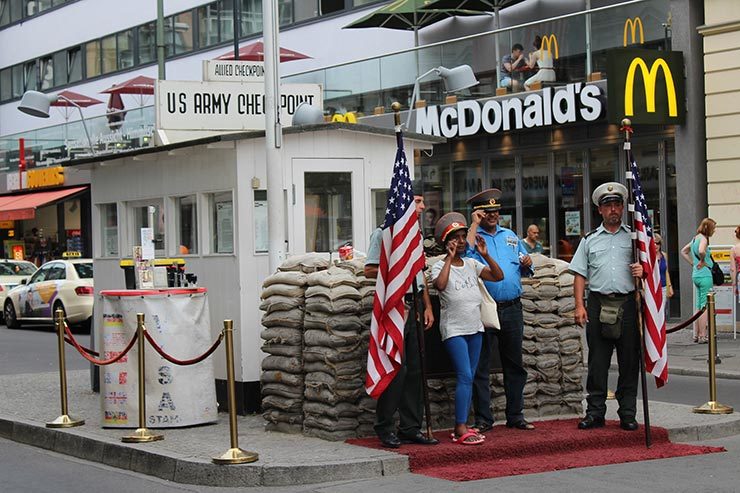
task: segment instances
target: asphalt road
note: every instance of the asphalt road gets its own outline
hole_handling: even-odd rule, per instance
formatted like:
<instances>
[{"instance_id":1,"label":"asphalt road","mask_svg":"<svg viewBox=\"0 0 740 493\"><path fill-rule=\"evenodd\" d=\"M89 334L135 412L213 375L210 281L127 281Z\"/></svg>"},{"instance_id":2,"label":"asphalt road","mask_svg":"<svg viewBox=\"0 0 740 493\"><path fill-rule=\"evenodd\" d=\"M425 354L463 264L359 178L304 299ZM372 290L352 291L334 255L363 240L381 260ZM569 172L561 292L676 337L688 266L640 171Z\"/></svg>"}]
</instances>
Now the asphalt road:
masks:
<instances>
[{"instance_id":1,"label":"asphalt road","mask_svg":"<svg viewBox=\"0 0 740 493\"><path fill-rule=\"evenodd\" d=\"M4 375L58 371L58 340L52 326L24 326L20 329L11 330L0 324L0 374ZM89 368L89 364L79 354L75 348L66 344L65 357L67 368L71 370L77 370ZM83 347L89 347L91 336L75 331L75 338Z\"/></svg>"}]
</instances>

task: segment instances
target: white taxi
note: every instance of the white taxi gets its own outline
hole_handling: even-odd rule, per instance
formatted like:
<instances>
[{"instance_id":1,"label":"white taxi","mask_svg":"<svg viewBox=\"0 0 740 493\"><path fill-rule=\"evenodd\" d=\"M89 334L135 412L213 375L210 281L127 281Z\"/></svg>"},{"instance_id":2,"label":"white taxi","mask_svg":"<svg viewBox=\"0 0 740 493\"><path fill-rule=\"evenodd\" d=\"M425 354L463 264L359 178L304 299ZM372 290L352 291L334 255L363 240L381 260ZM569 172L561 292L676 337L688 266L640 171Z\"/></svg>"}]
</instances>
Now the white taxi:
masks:
<instances>
[{"instance_id":1,"label":"white taxi","mask_svg":"<svg viewBox=\"0 0 740 493\"><path fill-rule=\"evenodd\" d=\"M9 291L20 284L23 280L27 280L37 271L37 267L32 263L27 261L5 259L0 261L0 307L4 306L4 302Z\"/></svg>"},{"instance_id":2,"label":"white taxi","mask_svg":"<svg viewBox=\"0 0 740 493\"><path fill-rule=\"evenodd\" d=\"M89 328L92 316L94 298L93 281L93 264L92 259L73 258L61 260L53 260L44 264L25 282L9 291L3 306L3 312L7 328L18 328L23 322L36 323L53 323L55 310L60 309L64 311L66 320L70 325L77 324Z\"/></svg>"}]
</instances>

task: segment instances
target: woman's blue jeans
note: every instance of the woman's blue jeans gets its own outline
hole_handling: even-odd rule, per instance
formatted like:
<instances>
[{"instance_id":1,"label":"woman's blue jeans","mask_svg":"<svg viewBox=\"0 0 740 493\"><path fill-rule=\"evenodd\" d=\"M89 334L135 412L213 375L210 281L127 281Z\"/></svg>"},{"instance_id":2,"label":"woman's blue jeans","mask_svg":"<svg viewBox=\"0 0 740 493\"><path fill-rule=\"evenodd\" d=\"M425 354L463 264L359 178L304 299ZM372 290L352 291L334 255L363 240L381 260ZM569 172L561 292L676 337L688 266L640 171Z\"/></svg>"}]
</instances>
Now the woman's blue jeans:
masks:
<instances>
[{"instance_id":1,"label":"woman's blue jeans","mask_svg":"<svg viewBox=\"0 0 740 493\"><path fill-rule=\"evenodd\" d=\"M474 334L450 337L444 341L445 346L451 358L456 371L457 379L455 397L455 418L456 424L463 424L467 422L472 396L472 390L473 378L475 374L481 350L483 332L478 332Z\"/></svg>"}]
</instances>

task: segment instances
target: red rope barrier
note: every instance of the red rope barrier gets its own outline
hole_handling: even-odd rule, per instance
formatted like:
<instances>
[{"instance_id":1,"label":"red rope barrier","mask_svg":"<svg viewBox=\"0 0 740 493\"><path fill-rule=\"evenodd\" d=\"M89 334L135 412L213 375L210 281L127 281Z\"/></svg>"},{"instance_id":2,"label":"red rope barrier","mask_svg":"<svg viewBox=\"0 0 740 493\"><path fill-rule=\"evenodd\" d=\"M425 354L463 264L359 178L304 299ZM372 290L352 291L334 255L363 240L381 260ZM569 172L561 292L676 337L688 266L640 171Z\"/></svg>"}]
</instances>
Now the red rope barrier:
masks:
<instances>
[{"instance_id":1,"label":"red rope barrier","mask_svg":"<svg viewBox=\"0 0 740 493\"><path fill-rule=\"evenodd\" d=\"M161 357L174 364L182 366L187 366L199 363L209 357L219 346L223 338L223 332L219 334L219 336L212 346L201 356L187 360L179 360L169 355L158 345L149 332L145 330L145 337L150 344Z\"/></svg>"},{"instance_id":2,"label":"red rope barrier","mask_svg":"<svg viewBox=\"0 0 740 493\"><path fill-rule=\"evenodd\" d=\"M93 356L99 356L99 353L93 350L80 345L80 349L81 349L85 352ZM69 337L65 336L64 341L70 345L74 346L74 345L72 341Z\"/></svg>"},{"instance_id":3,"label":"red rope barrier","mask_svg":"<svg viewBox=\"0 0 740 493\"><path fill-rule=\"evenodd\" d=\"M85 350L74 338L69 327L65 321L65 331L69 338L71 343L85 359L94 364L100 366L105 366L119 361L132 349L138 337L137 333L134 334L129 344L123 351L113 358L106 360L99 360L87 355Z\"/></svg>"},{"instance_id":4,"label":"red rope barrier","mask_svg":"<svg viewBox=\"0 0 740 493\"><path fill-rule=\"evenodd\" d=\"M691 324L702 315L705 311L707 307L703 307L688 319L680 324L670 328L667 328L666 331L667 334L675 332L684 328Z\"/></svg>"}]
</instances>

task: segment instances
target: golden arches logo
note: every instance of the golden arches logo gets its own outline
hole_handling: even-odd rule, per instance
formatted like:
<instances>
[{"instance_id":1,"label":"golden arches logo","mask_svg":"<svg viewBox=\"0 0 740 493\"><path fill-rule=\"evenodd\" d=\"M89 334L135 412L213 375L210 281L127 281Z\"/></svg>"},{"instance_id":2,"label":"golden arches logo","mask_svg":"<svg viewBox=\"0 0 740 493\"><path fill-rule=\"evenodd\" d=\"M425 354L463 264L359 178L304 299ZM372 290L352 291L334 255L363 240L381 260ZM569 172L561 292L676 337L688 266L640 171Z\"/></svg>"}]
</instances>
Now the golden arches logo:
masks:
<instances>
[{"instance_id":1,"label":"golden arches logo","mask_svg":"<svg viewBox=\"0 0 740 493\"><path fill-rule=\"evenodd\" d=\"M555 34L550 34L542 38L542 42L540 50L540 58L544 57L543 56L543 50L545 50L549 53L551 58L553 53L552 49L554 45L554 58L557 59L559 58L559 51L558 42Z\"/></svg>"},{"instance_id":2,"label":"golden arches logo","mask_svg":"<svg viewBox=\"0 0 740 493\"><path fill-rule=\"evenodd\" d=\"M632 44L636 43L636 39L637 29L639 26L639 34L640 44L644 44L644 35L643 24L640 17L636 16L637 17L627 19L624 24L623 35L623 45L624 47L628 46L627 41L627 34L629 29L631 33Z\"/></svg>"},{"instance_id":3,"label":"golden arches logo","mask_svg":"<svg viewBox=\"0 0 740 493\"><path fill-rule=\"evenodd\" d=\"M642 58L638 57L632 60L627 73L625 81L625 105L624 107L626 116L634 116L634 80L636 75L637 67L641 70L645 92L646 110L649 113L655 113L655 99L658 70L662 70L665 77L669 116L674 117L678 117L676 90L671 71L666 61L662 58L657 58L649 69L645 61Z\"/></svg>"}]
</instances>

